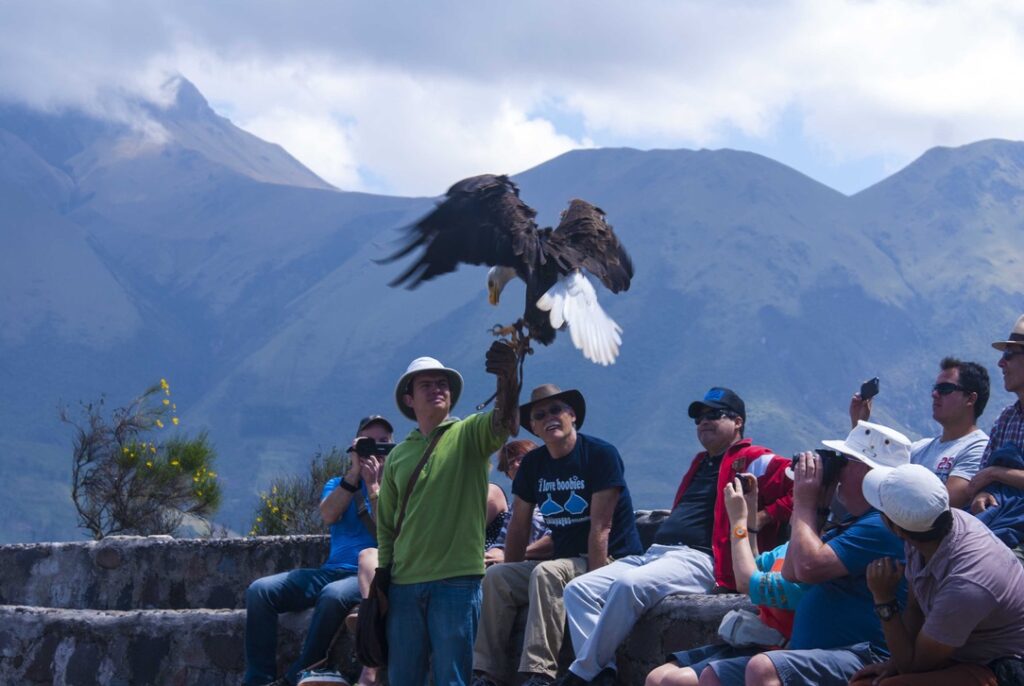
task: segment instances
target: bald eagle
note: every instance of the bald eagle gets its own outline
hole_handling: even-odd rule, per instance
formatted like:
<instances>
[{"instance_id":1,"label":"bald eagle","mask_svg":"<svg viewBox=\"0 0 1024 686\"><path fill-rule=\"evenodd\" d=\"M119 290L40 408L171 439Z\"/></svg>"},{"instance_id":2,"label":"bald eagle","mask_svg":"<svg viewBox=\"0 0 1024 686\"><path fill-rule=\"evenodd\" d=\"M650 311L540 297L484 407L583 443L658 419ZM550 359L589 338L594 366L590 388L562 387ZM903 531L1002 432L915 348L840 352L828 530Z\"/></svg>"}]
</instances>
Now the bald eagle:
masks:
<instances>
[{"instance_id":1,"label":"bald eagle","mask_svg":"<svg viewBox=\"0 0 1024 686\"><path fill-rule=\"evenodd\" d=\"M518 188L507 176L483 175L461 180L449 189L444 200L431 212L410 227L407 243L381 262L393 262L422 247L420 257L388 285L415 288L421 283L455 270L460 263L490 265L487 284L491 305L496 305L506 284L516 276L526 283L526 303L523 318L512 327L523 326L530 339L547 345L554 341L557 330L568 327L573 343L587 359L602 365L612 364L618 355L622 330L600 307L594 287L582 271L589 272L615 293L629 289L634 265L600 209L583 200L573 199L555 229L538 227L534 220L537 213L520 199Z\"/></svg>"}]
</instances>

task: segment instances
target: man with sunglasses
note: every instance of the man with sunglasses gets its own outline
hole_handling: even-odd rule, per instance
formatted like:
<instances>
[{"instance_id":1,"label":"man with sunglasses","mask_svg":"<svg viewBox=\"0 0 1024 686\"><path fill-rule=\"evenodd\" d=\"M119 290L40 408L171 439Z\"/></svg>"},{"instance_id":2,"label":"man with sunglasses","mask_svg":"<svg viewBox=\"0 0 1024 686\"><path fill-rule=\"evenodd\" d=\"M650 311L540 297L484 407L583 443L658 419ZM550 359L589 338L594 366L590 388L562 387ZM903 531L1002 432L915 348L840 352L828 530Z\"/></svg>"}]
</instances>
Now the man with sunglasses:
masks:
<instances>
[{"instance_id":1,"label":"man with sunglasses","mask_svg":"<svg viewBox=\"0 0 1024 686\"><path fill-rule=\"evenodd\" d=\"M1007 340L993 342L991 346L1002 353L998 365L1002 371L1005 390L1017 395L1017 400L1003 410L990 432L990 439L982 458L982 468L971 481L970 487L975 494L971 509L976 513L998 504L996 497L986 489L993 484L1002 483L1016 489L1024 490L1024 470L990 465L993 452L1005 447L1014 447L1024 451L1024 368L1024 314L1016 322Z\"/></svg>"},{"instance_id":2,"label":"man with sunglasses","mask_svg":"<svg viewBox=\"0 0 1024 686\"><path fill-rule=\"evenodd\" d=\"M524 455L513 483L513 517L506 534L504 562L492 565L486 572L481 622L474 650L475 686L516 683L517 666L512 664L509 645L518 611L527 607L527 619L518 671L526 676L524 686L548 685L555 677L566 617L561 595L566 584L580 574L606 566L613 558L621 558L642 552L621 456L608 442L578 432L585 418L586 404L579 390L562 391L550 383L533 390L530 401L520 407L520 423L544 441L544 445ZM552 536L552 560L525 560L534 508L539 509Z\"/></svg>"},{"instance_id":3,"label":"man with sunglasses","mask_svg":"<svg viewBox=\"0 0 1024 686\"><path fill-rule=\"evenodd\" d=\"M729 388L715 387L688 407L688 414L695 421L698 439L705 450L696 456L682 480L669 517L660 525L652 546L642 554L629 556L571 581L564 594L576 659L559 685L615 684L615 652L643 613L666 596L678 593L706 593L714 589L735 593L736 583L732 564L729 517L720 493L740 473L752 474L758 481L756 525L751 531L766 550L778 545L779 529L787 521L792 510L791 482L784 473L789 461L743 437L746 418L744 401Z\"/></svg>"},{"instance_id":4,"label":"man with sunglasses","mask_svg":"<svg viewBox=\"0 0 1024 686\"><path fill-rule=\"evenodd\" d=\"M940 362L940 371L931 392L933 419L943 428L940 436L922 439L913 443L910 462L927 467L946 484L951 505L955 508L965 507L971 502L972 490L970 483L981 467L982 456L988 443L988 435L976 425L986 406L991 392L988 371L980 364L947 357ZM851 428L855 427L858 421L870 419L872 401L862 401L856 393L850 403Z\"/></svg>"}]
</instances>

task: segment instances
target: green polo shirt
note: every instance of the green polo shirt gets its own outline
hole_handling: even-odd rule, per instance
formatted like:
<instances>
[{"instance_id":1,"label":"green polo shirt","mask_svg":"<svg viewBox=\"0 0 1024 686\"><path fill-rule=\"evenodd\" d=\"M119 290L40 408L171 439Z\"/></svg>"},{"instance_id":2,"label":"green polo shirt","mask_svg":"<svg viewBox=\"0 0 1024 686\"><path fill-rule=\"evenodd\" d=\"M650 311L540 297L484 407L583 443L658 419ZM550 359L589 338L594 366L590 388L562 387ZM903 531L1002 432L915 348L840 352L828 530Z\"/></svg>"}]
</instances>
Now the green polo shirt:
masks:
<instances>
[{"instance_id":1,"label":"green polo shirt","mask_svg":"<svg viewBox=\"0 0 1024 686\"><path fill-rule=\"evenodd\" d=\"M449 416L434 432L447 428L417 480L407 506L400 536L394 541L394 525L411 475L430 441L416 428L392 450L386 462L378 502L378 531L379 565L384 566L393 561L392 578L396 583L410 584L484 573L483 555L490 455L502 446L507 436L504 432L495 435L491 427L491 412L473 415L463 420Z\"/></svg>"}]
</instances>

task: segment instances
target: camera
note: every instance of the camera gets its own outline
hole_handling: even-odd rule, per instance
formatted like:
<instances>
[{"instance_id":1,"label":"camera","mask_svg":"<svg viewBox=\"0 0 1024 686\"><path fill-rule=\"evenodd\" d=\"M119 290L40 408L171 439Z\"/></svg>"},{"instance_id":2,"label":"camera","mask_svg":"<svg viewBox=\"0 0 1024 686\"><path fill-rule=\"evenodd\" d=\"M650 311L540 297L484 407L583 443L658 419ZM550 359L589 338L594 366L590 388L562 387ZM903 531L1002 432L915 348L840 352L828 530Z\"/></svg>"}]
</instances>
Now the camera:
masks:
<instances>
[{"instance_id":1,"label":"camera","mask_svg":"<svg viewBox=\"0 0 1024 686\"><path fill-rule=\"evenodd\" d=\"M839 477L839 473L848 461L848 457L837 451L826 449L816 449L815 451L820 458L823 466L822 485L826 487L837 482Z\"/></svg>"},{"instance_id":2,"label":"camera","mask_svg":"<svg viewBox=\"0 0 1024 686\"><path fill-rule=\"evenodd\" d=\"M353 447L349 449L349 452L354 452L361 457L367 457L374 455L381 457L388 455L394 447L395 443L378 443L374 438L365 436L357 438Z\"/></svg>"},{"instance_id":3,"label":"camera","mask_svg":"<svg viewBox=\"0 0 1024 686\"><path fill-rule=\"evenodd\" d=\"M842 468L846 465L849 460L847 456L837 451L828 449L815 449L814 452L819 456L822 467L822 476L821 485L826 488L837 482ZM793 465L787 469L787 476L792 468L794 470L799 454L795 454L792 459Z\"/></svg>"}]
</instances>

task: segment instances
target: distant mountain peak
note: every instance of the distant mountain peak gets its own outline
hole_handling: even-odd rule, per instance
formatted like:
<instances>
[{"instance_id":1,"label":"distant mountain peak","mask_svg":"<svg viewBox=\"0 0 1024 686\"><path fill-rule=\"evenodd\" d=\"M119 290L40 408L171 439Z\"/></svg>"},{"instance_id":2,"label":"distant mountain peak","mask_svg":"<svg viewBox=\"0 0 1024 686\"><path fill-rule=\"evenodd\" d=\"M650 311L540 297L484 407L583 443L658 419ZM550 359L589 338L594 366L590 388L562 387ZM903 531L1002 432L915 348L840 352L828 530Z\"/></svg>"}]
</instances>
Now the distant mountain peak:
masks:
<instances>
[{"instance_id":1,"label":"distant mountain peak","mask_svg":"<svg viewBox=\"0 0 1024 686\"><path fill-rule=\"evenodd\" d=\"M170 105L166 108L168 112L181 116L192 118L215 115L207 100L193 83L183 76L176 75L166 80L161 89L166 96Z\"/></svg>"}]
</instances>

